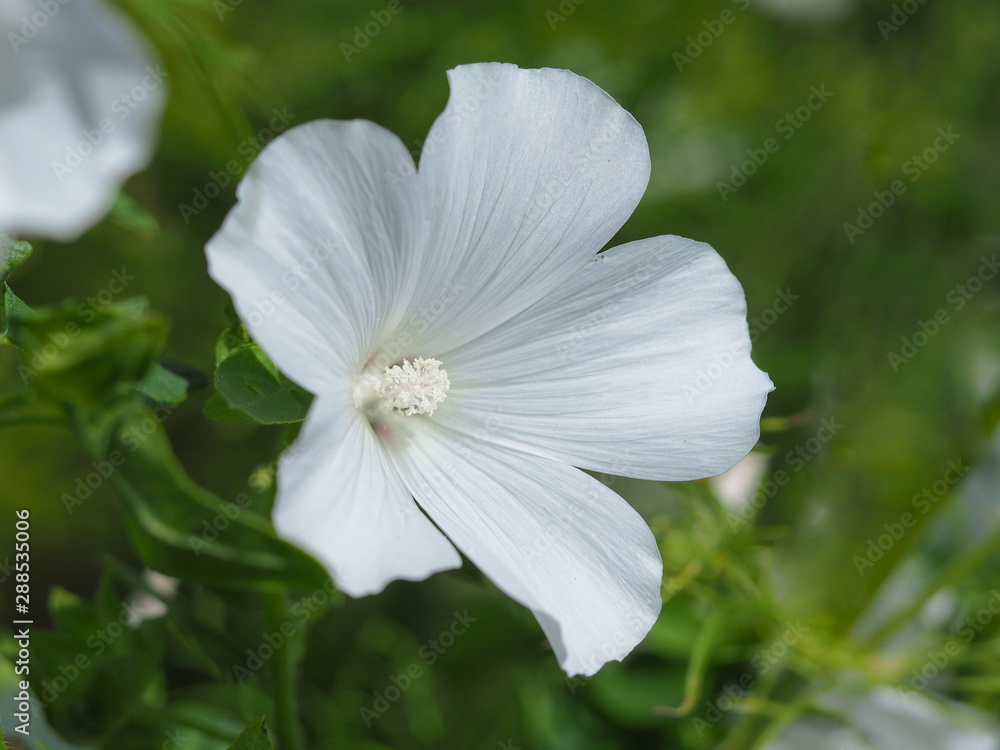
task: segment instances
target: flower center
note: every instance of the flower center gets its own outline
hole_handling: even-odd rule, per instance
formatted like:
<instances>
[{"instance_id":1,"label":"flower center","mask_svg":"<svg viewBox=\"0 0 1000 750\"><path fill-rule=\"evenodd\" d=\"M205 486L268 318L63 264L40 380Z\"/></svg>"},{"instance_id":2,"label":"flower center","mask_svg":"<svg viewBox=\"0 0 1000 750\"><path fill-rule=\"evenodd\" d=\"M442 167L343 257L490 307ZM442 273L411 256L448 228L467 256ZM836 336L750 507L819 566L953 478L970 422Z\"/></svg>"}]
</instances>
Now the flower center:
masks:
<instances>
[{"instance_id":1,"label":"flower center","mask_svg":"<svg viewBox=\"0 0 1000 750\"><path fill-rule=\"evenodd\" d=\"M440 404L445 400L450 384L446 371L441 367L442 363L438 359L417 357L411 362L405 359L401 365L387 366L378 380L375 391L383 408L395 410L407 416L417 414L432 415Z\"/></svg>"}]
</instances>

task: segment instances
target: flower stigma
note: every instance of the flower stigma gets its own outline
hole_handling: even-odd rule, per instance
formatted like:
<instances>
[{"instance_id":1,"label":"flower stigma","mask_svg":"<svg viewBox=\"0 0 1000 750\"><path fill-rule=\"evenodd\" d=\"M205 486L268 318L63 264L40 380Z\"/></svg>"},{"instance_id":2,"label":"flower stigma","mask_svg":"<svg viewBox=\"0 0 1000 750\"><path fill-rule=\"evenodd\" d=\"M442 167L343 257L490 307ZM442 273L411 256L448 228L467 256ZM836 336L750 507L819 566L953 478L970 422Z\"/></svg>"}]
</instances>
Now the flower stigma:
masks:
<instances>
[{"instance_id":1,"label":"flower stigma","mask_svg":"<svg viewBox=\"0 0 1000 750\"><path fill-rule=\"evenodd\" d=\"M432 358L415 357L412 362L404 359L402 363L385 368L375 385L375 393L379 400L379 406L386 411L393 410L407 416L418 414L429 416L433 415L438 406L445 400L450 384L446 370L441 367L442 362Z\"/></svg>"}]
</instances>

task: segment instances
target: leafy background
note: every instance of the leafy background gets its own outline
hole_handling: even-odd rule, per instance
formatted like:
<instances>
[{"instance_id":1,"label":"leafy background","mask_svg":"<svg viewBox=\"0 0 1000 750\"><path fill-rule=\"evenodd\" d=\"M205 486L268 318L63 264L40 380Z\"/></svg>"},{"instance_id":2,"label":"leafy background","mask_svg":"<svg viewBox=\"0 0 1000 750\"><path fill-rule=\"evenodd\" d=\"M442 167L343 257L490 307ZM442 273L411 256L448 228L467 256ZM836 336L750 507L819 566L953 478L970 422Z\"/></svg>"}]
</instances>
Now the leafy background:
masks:
<instances>
[{"instance_id":1,"label":"leafy background","mask_svg":"<svg viewBox=\"0 0 1000 750\"><path fill-rule=\"evenodd\" d=\"M196 368L206 385L159 415L180 466L212 496L184 481L156 427L125 487L106 481L70 513L61 499L128 430L151 416L136 398L120 400L122 374L87 386L98 404L76 414L76 430L0 423L0 513L32 510L33 580L38 680L84 652L95 663L51 704L47 719L69 739L97 747L226 747L244 727L273 710L274 659L243 681L236 673L280 616L267 618L274 575L243 560L178 560L170 548L137 547L128 529L139 507L166 508L168 525L191 532L243 497L255 514L226 540L256 551L274 543L255 520L270 504L270 467L290 429L227 416L211 385L220 333L233 324L225 296L206 275L203 247L234 202L234 179L192 217L182 209L233 159L244 169L276 109L296 124L319 118L368 118L398 133L414 153L448 96L444 71L460 63L489 60L568 68L598 83L637 118L649 138L653 180L637 211L612 244L669 232L711 243L743 283L755 332L754 358L775 382L759 447L763 505L748 523L732 523L734 500L712 483L654 483L602 477L645 514L660 541L666 568L663 614L635 654L586 681L565 679L533 618L470 567L419 583L396 582L378 597L355 600L329 593L306 558L283 581L311 625L291 638L301 660L300 703L309 748L760 748L807 711L832 714L822 732L834 736L837 711L817 706L817 691L904 685L987 603L997 584L999 353L998 279L990 279L958 309L954 292L1000 250L999 6L990 0L897 3L805 0L730 2L444 2L363 3L335 0L241 3L223 0L122 0L121 5L148 34L169 70L170 99L154 164L129 182L112 215L71 246L42 241L8 282L35 309L73 299L95 310L104 331L141 318L151 339L143 352L100 350L142 370L155 355ZM998 713L998 620L992 619L921 691ZM87 643L143 588L143 564L185 576L165 615L126 629L100 652ZM896 179L907 188L860 236L844 231ZM733 193L718 187L771 137L780 145ZM905 361L890 359L942 308L950 319ZM933 147L940 128L960 136L913 182L913 157ZM813 86L833 93L786 137L778 121L807 104ZM1 348L0 394L20 388L15 350ZM725 687L746 675L756 690L716 716ZM909 511L916 520L875 559L870 547ZM726 11L732 19L695 58L688 47ZM954 488L936 492L951 460L974 467ZM433 646L467 614L472 623L441 653ZM380 704L414 665L420 675L381 712ZM115 271L134 277L118 296L106 291ZM928 488L935 499L927 513L914 512L914 497ZM228 563L243 572L245 591L226 586ZM116 305L135 296L147 297L151 313ZM5 522L0 560L13 550L12 525ZM362 47L359 30L388 16ZM795 299L785 312L771 315L781 294ZM236 328L228 347L251 352ZM4 596L0 609L9 623L13 597ZM782 470L789 481L768 488Z\"/></svg>"}]
</instances>

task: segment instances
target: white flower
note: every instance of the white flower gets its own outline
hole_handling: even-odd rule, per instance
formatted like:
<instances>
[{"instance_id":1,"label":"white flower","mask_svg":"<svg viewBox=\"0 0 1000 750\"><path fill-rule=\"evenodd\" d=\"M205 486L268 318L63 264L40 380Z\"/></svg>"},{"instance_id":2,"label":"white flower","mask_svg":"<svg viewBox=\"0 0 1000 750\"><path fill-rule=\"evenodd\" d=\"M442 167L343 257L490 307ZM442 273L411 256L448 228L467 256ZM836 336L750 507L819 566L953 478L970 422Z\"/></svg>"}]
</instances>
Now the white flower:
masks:
<instances>
[{"instance_id":1,"label":"white flower","mask_svg":"<svg viewBox=\"0 0 1000 750\"><path fill-rule=\"evenodd\" d=\"M724 507L732 513L749 517L759 509L760 503L754 504L755 494L762 503L767 497L758 495L760 482L764 477L770 462L769 457L762 453L751 452L733 467L710 480L710 485Z\"/></svg>"},{"instance_id":2,"label":"white flower","mask_svg":"<svg viewBox=\"0 0 1000 750\"><path fill-rule=\"evenodd\" d=\"M759 0L759 9L772 15L795 22L829 22L838 19L852 10L856 0Z\"/></svg>"},{"instance_id":3,"label":"white flower","mask_svg":"<svg viewBox=\"0 0 1000 750\"><path fill-rule=\"evenodd\" d=\"M108 212L121 184L150 160L157 124L165 97L162 67L153 65L141 39L122 15L99 0L35 2L28 0L0 0L0 184L0 232L10 235L35 234L71 241Z\"/></svg>"},{"instance_id":4,"label":"white flower","mask_svg":"<svg viewBox=\"0 0 1000 750\"><path fill-rule=\"evenodd\" d=\"M461 564L456 546L506 593L532 609L568 674L593 674L605 661L624 658L649 630L659 613L662 564L654 538L638 513L605 485L574 467L648 479L683 480L720 473L741 459L757 440L759 416L772 383L752 364L743 290L717 254L706 245L671 236L633 242L597 255L632 213L647 185L650 158L639 123L593 83L564 70L520 70L513 65L480 64L450 71L451 100L428 134L417 172L404 145L396 136L369 121L318 121L295 128L265 149L238 188L239 203L207 247L210 273L230 294L247 328L285 373L317 396L296 445L279 467L275 527L325 562L343 591L356 596L377 592L394 579L416 580ZM426 379L408 377L413 367L426 368Z\"/></svg>"},{"instance_id":5,"label":"white flower","mask_svg":"<svg viewBox=\"0 0 1000 750\"><path fill-rule=\"evenodd\" d=\"M764 746L767 750L885 750L1000 750L1000 729L994 719L979 710L963 704L927 696L908 690L880 686L866 690L831 690L818 695L814 700L825 712L824 716L809 714L791 724L775 739Z\"/></svg>"}]
</instances>

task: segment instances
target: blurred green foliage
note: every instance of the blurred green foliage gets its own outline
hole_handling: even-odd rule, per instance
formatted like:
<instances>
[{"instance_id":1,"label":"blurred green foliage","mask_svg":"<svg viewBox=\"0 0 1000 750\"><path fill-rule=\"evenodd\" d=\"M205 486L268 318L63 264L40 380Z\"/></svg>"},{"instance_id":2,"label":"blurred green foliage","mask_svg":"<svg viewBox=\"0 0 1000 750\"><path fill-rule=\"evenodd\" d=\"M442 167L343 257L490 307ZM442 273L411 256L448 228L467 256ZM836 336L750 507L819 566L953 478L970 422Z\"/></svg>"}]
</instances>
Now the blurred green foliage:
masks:
<instances>
[{"instance_id":1,"label":"blurred green foliage","mask_svg":"<svg viewBox=\"0 0 1000 750\"><path fill-rule=\"evenodd\" d=\"M159 747L179 730L195 748L267 747L253 723L273 713L271 642L279 637L302 657L300 705L309 748L750 748L809 707L808 695L851 674L859 683L905 685L991 596L998 568L987 521L1000 500L997 482L937 490L953 461L979 468L996 464L1000 390L999 287L995 276L973 293L971 280L1000 250L1000 6L991 0L925 3L899 23L898 3L866 0L822 21L768 9L824 3L625 1L617 2L408 1L383 24L388 3L333 0L245 3L234 0L121 0L161 53L169 73L170 97L156 162L130 182L109 218L71 246L45 242L4 282L3 329L27 353L82 315L87 333L33 376L39 423L5 428L0 408L0 512L31 508L35 597L49 591L48 634L37 634L38 670L52 680L81 653L93 662L48 711L48 720L71 739L139 749ZM295 421L308 402L244 339L217 348L220 330L240 338L222 293L206 275L203 247L234 202L234 186L265 140L287 127L318 118L368 118L398 133L414 153L447 98L446 69L483 59L568 68L600 84L638 119L649 139L653 173L647 195L613 244L668 232L707 241L720 252L745 287L756 361L774 380L760 449L770 457L751 522L738 523L705 483L667 484L602 477L649 518L665 557L664 608L658 624L633 655L588 680L565 679L533 618L470 567L420 583L396 582L378 597L355 600L331 592L313 562L276 541L267 523L275 456L295 430L231 418L249 413L265 424ZM997 714L1000 629L995 619L962 648L933 690ZM141 590L143 563L186 577L162 618L146 621L100 651L88 643ZM192 534L246 496L245 511L214 550L225 559L180 559L172 533ZM123 472L80 497L75 488L120 446L131 428L146 436ZM269 591L245 590L240 580L295 586L295 601L284 617L267 614ZM0 394L22 389L21 362L12 347L1 347ZM725 689L747 677L754 694L721 711ZM153 361L162 356L190 365L215 387L197 390L198 375ZM466 615L472 621L447 649L433 647ZM104 409L65 417L66 398ZM822 440L823 419L842 426ZM146 297L153 313L127 298Z\"/></svg>"}]
</instances>

